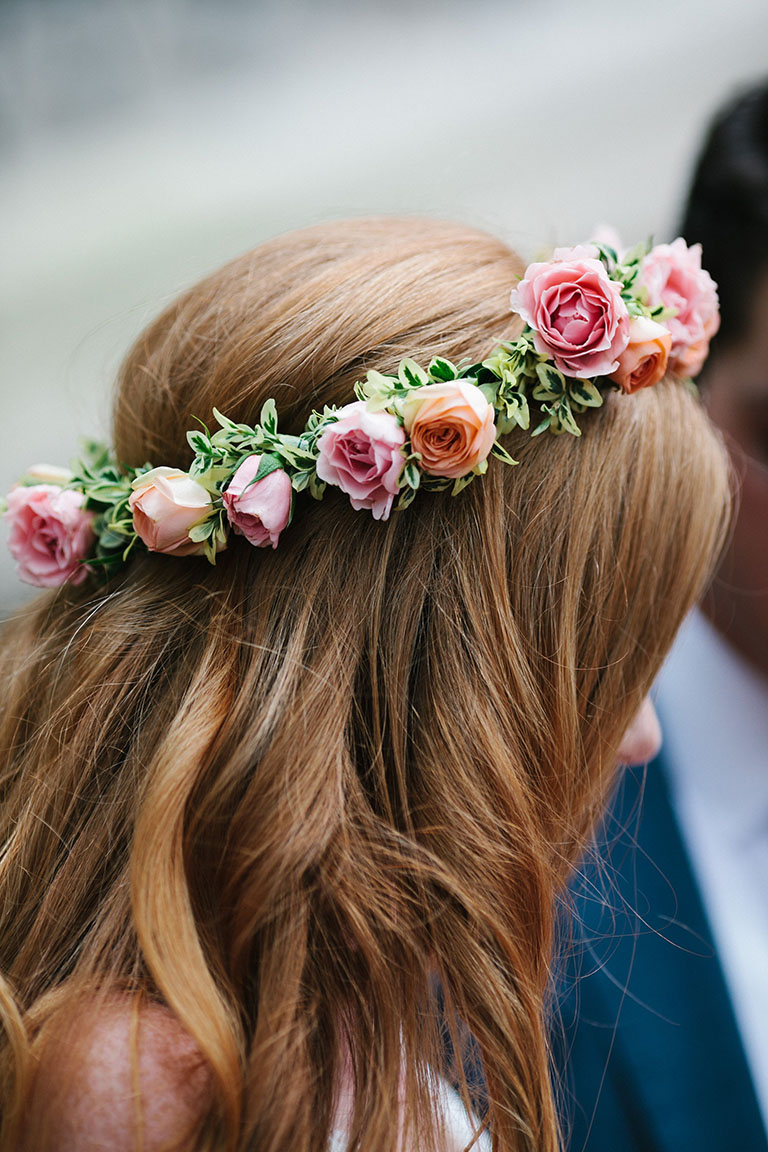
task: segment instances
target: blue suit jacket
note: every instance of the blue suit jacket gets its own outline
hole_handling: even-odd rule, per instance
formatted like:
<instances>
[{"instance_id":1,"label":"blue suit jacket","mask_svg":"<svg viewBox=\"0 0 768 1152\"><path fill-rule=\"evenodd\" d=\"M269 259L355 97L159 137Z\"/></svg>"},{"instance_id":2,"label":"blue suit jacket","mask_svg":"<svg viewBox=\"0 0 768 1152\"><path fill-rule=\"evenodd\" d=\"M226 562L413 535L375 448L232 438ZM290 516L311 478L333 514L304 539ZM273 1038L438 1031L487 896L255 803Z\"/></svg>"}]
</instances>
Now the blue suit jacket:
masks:
<instances>
[{"instance_id":1,"label":"blue suit jacket","mask_svg":"<svg viewBox=\"0 0 768 1152\"><path fill-rule=\"evenodd\" d=\"M646 770L629 770L623 776L601 836L602 866L590 861L582 868L574 886L575 918L561 989L562 1031L554 1038L562 1072L562 1110L571 1152L768 1152L768 1144L738 1032L706 918L670 802L662 764L658 760Z\"/></svg>"}]
</instances>

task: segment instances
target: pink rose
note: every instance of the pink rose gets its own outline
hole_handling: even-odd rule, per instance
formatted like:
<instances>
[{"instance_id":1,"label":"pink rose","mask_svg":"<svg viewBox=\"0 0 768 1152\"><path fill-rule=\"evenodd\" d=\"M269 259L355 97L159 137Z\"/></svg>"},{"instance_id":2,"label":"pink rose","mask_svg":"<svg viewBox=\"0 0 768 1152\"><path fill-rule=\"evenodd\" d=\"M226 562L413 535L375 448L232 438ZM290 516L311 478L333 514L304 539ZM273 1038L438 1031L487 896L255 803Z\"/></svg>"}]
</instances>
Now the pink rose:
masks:
<instances>
[{"instance_id":1,"label":"pink rose","mask_svg":"<svg viewBox=\"0 0 768 1152\"><path fill-rule=\"evenodd\" d=\"M230 523L236 532L243 535L253 546L276 548L280 534L290 519L292 496L291 479L283 469L276 469L254 483L262 458L258 453L246 458L236 471L222 497Z\"/></svg>"},{"instance_id":2,"label":"pink rose","mask_svg":"<svg viewBox=\"0 0 768 1152\"><path fill-rule=\"evenodd\" d=\"M5 518L10 522L9 549L17 562L19 578L38 587L58 587L68 582L77 586L86 579L89 570L84 563L95 541L92 525L93 514L83 509L84 496L81 492L65 489L53 484L41 484L29 487L15 486L8 496Z\"/></svg>"},{"instance_id":3,"label":"pink rose","mask_svg":"<svg viewBox=\"0 0 768 1152\"><path fill-rule=\"evenodd\" d=\"M375 519L388 519L395 496L399 489L398 482L404 463L402 449L406 436L394 415L384 411L371 412L364 401L356 401L339 409L339 419L323 432L317 443L318 455L316 470L319 479L341 488L350 498L353 507L357 510L370 509Z\"/></svg>"},{"instance_id":4,"label":"pink rose","mask_svg":"<svg viewBox=\"0 0 768 1152\"><path fill-rule=\"evenodd\" d=\"M653 308L661 304L674 311L675 315L664 318L663 323L671 331L672 341L669 365L677 374L693 376L699 372L706 358L710 340L718 330L720 322L716 284L701 266L701 245L695 244L689 248L681 237L670 244L656 245L642 262L641 280L648 292L649 304Z\"/></svg>"},{"instance_id":5,"label":"pink rose","mask_svg":"<svg viewBox=\"0 0 768 1152\"><path fill-rule=\"evenodd\" d=\"M617 370L611 375L611 379L618 383L625 393L631 394L643 388L653 386L662 379L666 371L671 343L671 334L665 326L645 317L636 317L631 320L629 334L629 342L625 350L620 356Z\"/></svg>"},{"instance_id":6,"label":"pink rose","mask_svg":"<svg viewBox=\"0 0 768 1152\"><path fill-rule=\"evenodd\" d=\"M183 556L204 553L203 544L190 541L188 533L191 528L205 519L212 509L212 499L206 489L181 470L168 467L158 467L140 476L133 483L133 490L129 502L133 515L134 529L150 551Z\"/></svg>"},{"instance_id":7,"label":"pink rose","mask_svg":"<svg viewBox=\"0 0 768 1152\"><path fill-rule=\"evenodd\" d=\"M479 388L468 380L457 380L448 382L426 385L412 391L404 405L405 426L410 435L412 450L421 454L421 467L425 473L439 477L458 478L466 475L487 458L496 439L496 429L493 409Z\"/></svg>"},{"instance_id":8,"label":"pink rose","mask_svg":"<svg viewBox=\"0 0 768 1152\"><path fill-rule=\"evenodd\" d=\"M524 278L511 294L511 307L532 327L535 351L553 360L560 372L572 377L583 378L607 375L616 370L619 357L628 344L629 317L626 305L621 296L621 286L610 279L593 246L581 246L573 249L558 249L552 262L530 264Z\"/></svg>"}]
</instances>

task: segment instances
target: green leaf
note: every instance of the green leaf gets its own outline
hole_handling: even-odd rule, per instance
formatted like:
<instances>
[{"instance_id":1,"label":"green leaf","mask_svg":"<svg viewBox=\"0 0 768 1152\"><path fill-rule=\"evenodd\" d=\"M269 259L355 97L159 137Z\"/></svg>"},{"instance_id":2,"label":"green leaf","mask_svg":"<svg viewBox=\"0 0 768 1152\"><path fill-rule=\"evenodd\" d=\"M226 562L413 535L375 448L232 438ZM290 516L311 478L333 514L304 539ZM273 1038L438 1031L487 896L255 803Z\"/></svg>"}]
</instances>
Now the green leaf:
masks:
<instances>
[{"instance_id":1,"label":"green leaf","mask_svg":"<svg viewBox=\"0 0 768 1152\"><path fill-rule=\"evenodd\" d=\"M201 455L208 455L211 451L211 445L209 439L201 432L195 430L187 432L186 436L187 441L194 452Z\"/></svg>"},{"instance_id":2,"label":"green leaf","mask_svg":"<svg viewBox=\"0 0 768 1152\"><path fill-rule=\"evenodd\" d=\"M586 407L600 407L603 403L603 398L599 390L592 380L584 379L569 378L568 386L568 390L570 397Z\"/></svg>"},{"instance_id":3,"label":"green leaf","mask_svg":"<svg viewBox=\"0 0 768 1152\"><path fill-rule=\"evenodd\" d=\"M412 358L406 358L400 364L398 370L398 378L401 383L409 387L420 387L431 382L428 375Z\"/></svg>"},{"instance_id":4,"label":"green leaf","mask_svg":"<svg viewBox=\"0 0 768 1152\"><path fill-rule=\"evenodd\" d=\"M109 526L105 526L98 534L98 543L100 548L110 551L125 547L125 534L113 531Z\"/></svg>"},{"instance_id":5,"label":"green leaf","mask_svg":"<svg viewBox=\"0 0 768 1152\"><path fill-rule=\"evenodd\" d=\"M451 362L443 358L437 357L429 364L428 374L434 381L441 382L451 381L457 378L458 373L456 368Z\"/></svg>"},{"instance_id":6,"label":"green leaf","mask_svg":"<svg viewBox=\"0 0 768 1152\"><path fill-rule=\"evenodd\" d=\"M489 404L495 407L498 403L499 387L498 380L491 382L487 382L477 385Z\"/></svg>"},{"instance_id":7,"label":"green leaf","mask_svg":"<svg viewBox=\"0 0 768 1152\"><path fill-rule=\"evenodd\" d=\"M98 473L113 463L109 447L101 442L90 440L84 440L81 445L81 458L77 462L93 472Z\"/></svg>"},{"instance_id":8,"label":"green leaf","mask_svg":"<svg viewBox=\"0 0 768 1152\"><path fill-rule=\"evenodd\" d=\"M415 462L409 460L405 465L401 474L401 483L404 482L409 487L414 490L418 489L421 479L421 474L419 469Z\"/></svg>"},{"instance_id":9,"label":"green leaf","mask_svg":"<svg viewBox=\"0 0 768 1152\"><path fill-rule=\"evenodd\" d=\"M216 525L214 517L192 526L188 532L189 539L196 543L200 543L209 539L215 531Z\"/></svg>"},{"instance_id":10,"label":"green leaf","mask_svg":"<svg viewBox=\"0 0 768 1152\"><path fill-rule=\"evenodd\" d=\"M262 455L257 472L253 479L248 483L247 488L260 481L273 472L279 470L283 470L283 461L275 454L268 453Z\"/></svg>"},{"instance_id":11,"label":"green leaf","mask_svg":"<svg viewBox=\"0 0 768 1152\"><path fill-rule=\"evenodd\" d=\"M505 393L504 400L503 417L497 423L500 435L509 430L516 425L527 431L530 423L530 415L528 401L524 392L518 391ZM510 427L501 427L508 422Z\"/></svg>"},{"instance_id":12,"label":"green leaf","mask_svg":"<svg viewBox=\"0 0 768 1152\"><path fill-rule=\"evenodd\" d=\"M228 432L235 433L238 431L238 425L220 413L214 406L213 411L213 415L223 430ZM211 439L215 441L215 437L220 434L216 433Z\"/></svg>"},{"instance_id":13,"label":"green leaf","mask_svg":"<svg viewBox=\"0 0 768 1152\"><path fill-rule=\"evenodd\" d=\"M451 492L453 496L457 495L471 483L474 478L474 473L472 472L464 476L456 478L453 482Z\"/></svg>"},{"instance_id":14,"label":"green leaf","mask_svg":"<svg viewBox=\"0 0 768 1152\"><path fill-rule=\"evenodd\" d=\"M491 450L491 454L505 463L511 465L517 465L518 463L497 440L494 444Z\"/></svg>"},{"instance_id":15,"label":"green leaf","mask_svg":"<svg viewBox=\"0 0 768 1152\"><path fill-rule=\"evenodd\" d=\"M566 383L564 375L550 362L546 361L537 363L535 371L540 383L533 389L533 397L538 401L545 401L556 400L565 395L566 389Z\"/></svg>"},{"instance_id":16,"label":"green leaf","mask_svg":"<svg viewBox=\"0 0 768 1152\"><path fill-rule=\"evenodd\" d=\"M535 437L540 435L552 427L553 419L549 410L545 405L544 410L546 414L545 417L537 427L533 431L530 436Z\"/></svg>"},{"instance_id":17,"label":"green leaf","mask_svg":"<svg viewBox=\"0 0 768 1152\"><path fill-rule=\"evenodd\" d=\"M262 407L259 422L262 427L268 432L274 435L277 431L278 426L276 405L273 398L269 398Z\"/></svg>"},{"instance_id":18,"label":"green leaf","mask_svg":"<svg viewBox=\"0 0 768 1152\"><path fill-rule=\"evenodd\" d=\"M304 491L307 487L309 483L311 475L314 475L314 470L304 469L295 472L291 477L291 481L294 491L299 492Z\"/></svg>"},{"instance_id":19,"label":"green leaf","mask_svg":"<svg viewBox=\"0 0 768 1152\"><path fill-rule=\"evenodd\" d=\"M408 486L400 489L400 493L397 501L395 505L395 510L400 511L410 506L416 495L416 490Z\"/></svg>"},{"instance_id":20,"label":"green leaf","mask_svg":"<svg viewBox=\"0 0 768 1152\"><path fill-rule=\"evenodd\" d=\"M222 465L210 467L202 471L195 469L190 469L190 475L210 493L217 496L219 486L230 478L233 470L232 466Z\"/></svg>"},{"instance_id":21,"label":"green leaf","mask_svg":"<svg viewBox=\"0 0 768 1152\"><path fill-rule=\"evenodd\" d=\"M88 499L101 503L110 504L115 503L130 494L130 489L127 479L126 484L122 485L106 483L99 483L87 484L83 486L86 495Z\"/></svg>"},{"instance_id":22,"label":"green leaf","mask_svg":"<svg viewBox=\"0 0 768 1152\"><path fill-rule=\"evenodd\" d=\"M556 434L560 432L566 431L577 437L581 436L581 432L573 417L567 397L564 397L561 401L553 406L553 414L555 417L558 425Z\"/></svg>"},{"instance_id":23,"label":"green leaf","mask_svg":"<svg viewBox=\"0 0 768 1152\"><path fill-rule=\"evenodd\" d=\"M319 479L314 471L309 474L308 489L312 497L317 500L322 500L326 487L326 482Z\"/></svg>"}]
</instances>

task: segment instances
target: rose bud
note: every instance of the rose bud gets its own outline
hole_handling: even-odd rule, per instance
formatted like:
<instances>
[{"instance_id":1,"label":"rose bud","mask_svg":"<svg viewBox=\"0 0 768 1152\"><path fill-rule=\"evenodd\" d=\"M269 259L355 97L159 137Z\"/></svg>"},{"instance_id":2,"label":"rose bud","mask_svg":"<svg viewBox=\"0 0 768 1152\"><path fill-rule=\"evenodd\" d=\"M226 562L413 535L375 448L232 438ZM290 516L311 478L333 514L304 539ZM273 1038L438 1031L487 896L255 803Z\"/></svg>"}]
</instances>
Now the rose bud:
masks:
<instances>
[{"instance_id":1,"label":"rose bud","mask_svg":"<svg viewBox=\"0 0 768 1152\"><path fill-rule=\"evenodd\" d=\"M222 497L230 523L236 533L243 535L251 544L258 547L277 546L280 534L286 526L290 518L292 499L292 487L290 478L284 470L277 468L254 482L263 456L255 454L248 457L239 465Z\"/></svg>"}]
</instances>

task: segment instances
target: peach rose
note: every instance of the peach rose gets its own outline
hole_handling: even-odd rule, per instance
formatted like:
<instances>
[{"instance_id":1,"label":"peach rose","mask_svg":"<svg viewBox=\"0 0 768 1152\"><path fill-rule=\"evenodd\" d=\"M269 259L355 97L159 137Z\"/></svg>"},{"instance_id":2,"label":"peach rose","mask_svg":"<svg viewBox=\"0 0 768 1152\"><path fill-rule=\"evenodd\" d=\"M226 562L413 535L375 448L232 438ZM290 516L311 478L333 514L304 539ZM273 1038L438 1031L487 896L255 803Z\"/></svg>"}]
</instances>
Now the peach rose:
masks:
<instances>
[{"instance_id":1,"label":"peach rose","mask_svg":"<svg viewBox=\"0 0 768 1152\"><path fill-rule=\"evenodd\" d=\"M403 410L405 427L410 436L412 450L421 455L421 468L426 474L454 479L465 476L488 457L496 437L493 408L476 385L466 380L457 380L449 382L432 384L415 389L404 403Z\"/></svg>"},{"instance_id":2,"label":"peach rose","mask_svg":"<svg viewBox=\"0 0 768 1152\"><path fill-rule=\"evenodd\" d=\"M668 329L661 324L645 317L635 317L630 322L629 343L625 351L619 355L618 367L609 378L618 383L624 393L631 394L643 388L652 386L659 382L665 374L672 342L672 336Z\"/></svg>"},{"instance_id":3,"label":"peach rose","mask_svg":"<svg viewBox=\"0 0 768 1152\"><path fill-rule=\"evenodd\" d=\"M170 467L158 467L138 477L133 483L133 492L129 499L135 531L150 551L183 556L204 553L203 544L190 541L188 533L191 528L206 518L212 507L212 499L206 489L184 472Z\"/></svg>"},{"instance_id":4,"label":"peach rose","mask_svg":"<svg viewBox=\"0 0 768 1152\"><path fill-rule=\"evenodd\" d=\"M694 378L700 373L709 354L710 342L708 338L704 338L681 349L674 358L671 367L679 376Z\"/></svg>"}]
</instances>

